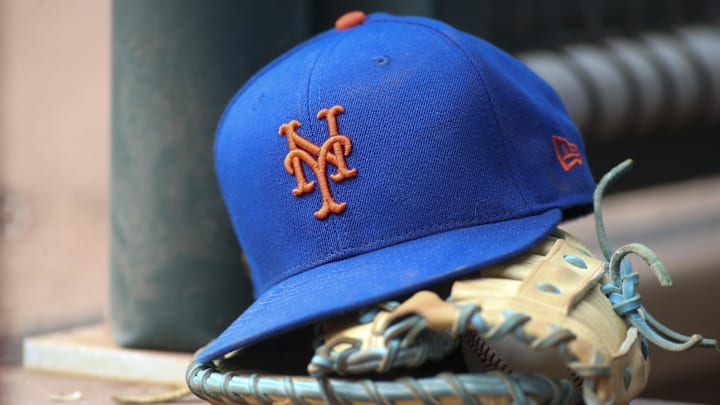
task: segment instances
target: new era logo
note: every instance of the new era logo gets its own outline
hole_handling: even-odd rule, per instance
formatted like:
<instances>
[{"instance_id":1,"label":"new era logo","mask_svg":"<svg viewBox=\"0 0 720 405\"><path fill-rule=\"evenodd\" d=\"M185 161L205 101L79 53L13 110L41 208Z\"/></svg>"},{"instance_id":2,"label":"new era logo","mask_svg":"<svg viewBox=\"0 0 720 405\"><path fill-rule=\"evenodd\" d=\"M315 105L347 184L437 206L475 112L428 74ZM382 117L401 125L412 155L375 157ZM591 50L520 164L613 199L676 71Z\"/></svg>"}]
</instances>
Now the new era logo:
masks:
<instances>
[{"instance_id":1,"label":"new era logo","mask_svg":"<svg viewBox=\"0 0 720 405\"><path fill-rule=\"evenodd\" d=\"M342 114L344 110L343 106L337 105L327 109L320 110L317 115L318 120L327 120L329 138L320 146L303 137L295 131L302 126L296 119L280 126L278 134L287 136L289 151L284 160L285 167L288 173L296 175L297 187L292 190L292 195L299 196L313 191L315 187L315 181L308 182L304 170L303 163L310 168L315 176L321 193L322 205L319 210L314 213L315 217L321 220L325 219L331 214L341 214L347 206L346 202L338 203L334 198L328 181L327 170L327 165L331 164L337 168L336 172L330 175L330 179L337 183L356 176L358 169L348 169L345 159L350 153L352 148L351 140L345 135L339 134L337 115Z\"/></svg>"},{"instance_id":2,"label":"new era logo","mask_svg":"<svg viewBox=\"0 0 720 405\"><path fill-rule=\"evenodd\" d=\"M583 161L582 156L577 145L569 141L565 138L554 134L552 137L553 146L556 156L564 171L568 171L577 165L582 165Z\"/></svg>"}]
</instances>

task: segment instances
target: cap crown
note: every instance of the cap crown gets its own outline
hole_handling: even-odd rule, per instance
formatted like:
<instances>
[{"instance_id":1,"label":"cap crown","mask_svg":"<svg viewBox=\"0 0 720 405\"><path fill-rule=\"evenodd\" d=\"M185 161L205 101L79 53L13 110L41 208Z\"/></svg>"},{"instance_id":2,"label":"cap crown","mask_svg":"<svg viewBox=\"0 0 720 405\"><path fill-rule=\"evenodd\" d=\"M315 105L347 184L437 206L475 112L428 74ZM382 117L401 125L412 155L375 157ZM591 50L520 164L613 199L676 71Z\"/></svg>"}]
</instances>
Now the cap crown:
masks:
<instances>
[{"instance_id":1,"label":"cap crown","mask_svg":"<svg viewBox=\"0 0 720 405\"><path fill-rule=\"evenodd\" d=\"M227 208L251 269L256 295L295 275L324 264L450 230L535 215L556 207L566 211L591 204L594 184L586 162L583 141L554 91L520 62L486 42L435 20L374 14L362 24L343 31L332 30L298 46L269 65L244 86L229 105L218 128L215 150L217 173Z\"/></svg>"}]
</instances>

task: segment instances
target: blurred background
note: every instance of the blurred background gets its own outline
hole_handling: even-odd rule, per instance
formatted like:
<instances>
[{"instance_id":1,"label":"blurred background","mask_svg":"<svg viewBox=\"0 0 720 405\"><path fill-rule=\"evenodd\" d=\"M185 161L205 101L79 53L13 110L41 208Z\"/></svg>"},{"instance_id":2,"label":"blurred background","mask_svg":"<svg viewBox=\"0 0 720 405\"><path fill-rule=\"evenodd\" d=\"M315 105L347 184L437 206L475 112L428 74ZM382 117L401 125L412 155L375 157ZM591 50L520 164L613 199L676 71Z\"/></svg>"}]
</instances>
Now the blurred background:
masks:
<instances>
[{"instance_id":1,"label":"blurred background","mask_svg":"<svg viewBox=\"0 0 720 405\"><path fill-rule=\"evenodd\" d=\"M674 288L662 289L644 273L640 290L647 308L664 323L684 333L699 332L711 337L720 337L720 272L720 161L717 150L720 121L720 3L708 0L402 1L222 1L0 0L0 335L2 368L20 365L22 337L108 321L117 341L126 346L188 351L213 337L252 300L241 256L225 216L212 171L211 152L214 128L227 101L254 72L295 44L331 26L339 15L354 9L431 16L482 37L519 57L556 88L585 137L591 166L596 179L628 156L637 166L612 189L605 210L612 245L636 242L647 244L663 259L675 280ZM673 354L653 350L651 382L643 396L701 402L716 401L720 354L708 351ZM585 218L565 226L591 245L595 242L592 220Z\"/></svg>"}]
</instances>

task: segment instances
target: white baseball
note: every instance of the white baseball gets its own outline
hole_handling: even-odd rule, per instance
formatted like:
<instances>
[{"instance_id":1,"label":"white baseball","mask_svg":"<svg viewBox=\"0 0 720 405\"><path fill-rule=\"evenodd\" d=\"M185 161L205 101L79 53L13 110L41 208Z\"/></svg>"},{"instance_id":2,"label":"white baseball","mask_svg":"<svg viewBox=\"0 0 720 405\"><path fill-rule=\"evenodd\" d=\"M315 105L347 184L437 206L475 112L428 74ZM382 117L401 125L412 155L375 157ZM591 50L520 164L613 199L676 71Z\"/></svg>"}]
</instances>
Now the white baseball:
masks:
<instances>
[{"instance_id":1,"label":"white baseball","mask_svg":"<svg viewBox=\"0 0 720 405\"><path fill-rule=\"evenodd\" d=\"M499 371L509 373L516 372L542 374L550 377L570 380L579 388L582 384L582 378L577 375L567 368L560 354L553 349L541 350L533 350L527 345L519 341L510 335L497 340L493 340L491 345L474 331L468 331L461 336L461 347L466 366L470 372L476 372Z\"/></svg>"}]
</instances>

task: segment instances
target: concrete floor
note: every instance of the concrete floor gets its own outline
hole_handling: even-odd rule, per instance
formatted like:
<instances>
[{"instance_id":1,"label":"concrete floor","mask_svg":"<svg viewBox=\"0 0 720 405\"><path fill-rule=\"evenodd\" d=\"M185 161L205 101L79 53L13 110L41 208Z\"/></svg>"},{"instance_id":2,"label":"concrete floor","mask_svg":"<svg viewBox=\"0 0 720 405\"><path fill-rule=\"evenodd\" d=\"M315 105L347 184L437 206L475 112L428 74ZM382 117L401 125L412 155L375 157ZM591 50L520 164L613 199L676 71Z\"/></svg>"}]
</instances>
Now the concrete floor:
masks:
<instances>
[{"instance_id":1,"label":"concrete floor","mask_svg":"<svg viewBox=\"0 0 720 405\"><path fill-rule=\"evenodd\" d=\"M18 367L1 367L0 372L0 396L3 404L55 404L63 402L74 404L115 405L119 404L112 397L116 395L151 395L163 393L173 389L173 387L113 381L28 371ZM191 396L168 403L173 404L199 404L205 402Z\"/></svg>"}]
</instances>

